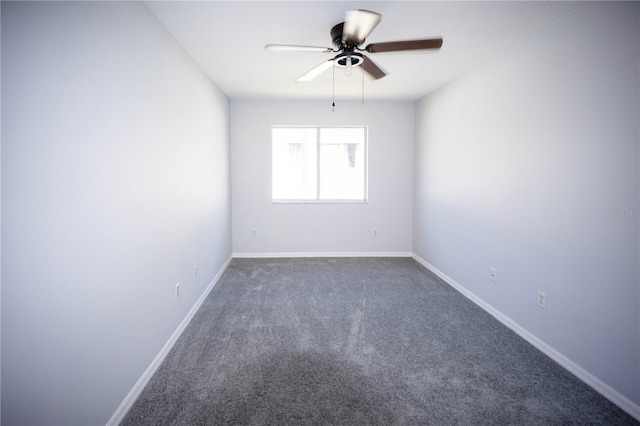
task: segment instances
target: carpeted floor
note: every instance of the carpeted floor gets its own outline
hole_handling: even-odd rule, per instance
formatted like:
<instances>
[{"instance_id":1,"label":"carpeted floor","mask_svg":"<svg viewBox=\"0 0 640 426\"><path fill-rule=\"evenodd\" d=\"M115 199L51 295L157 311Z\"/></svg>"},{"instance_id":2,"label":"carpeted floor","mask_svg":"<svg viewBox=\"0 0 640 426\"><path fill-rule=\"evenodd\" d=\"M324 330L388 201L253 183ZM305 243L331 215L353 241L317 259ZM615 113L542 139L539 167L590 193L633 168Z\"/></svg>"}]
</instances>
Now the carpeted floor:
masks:
<instances>
[{"instance_id":1,"label":"carpeted floor","mask_svg":"<svg viewBox=\"0 0 640 426\"><path fill-rule=\"evenodd\" d=\"M635 420L523 340L412 259L406 258L310 258L306 259L234 259L126 417L123 425L325 424L338 425L389 424L474 424L537 425L546 424L639 424Z\"/></svg>"}]
</instances>

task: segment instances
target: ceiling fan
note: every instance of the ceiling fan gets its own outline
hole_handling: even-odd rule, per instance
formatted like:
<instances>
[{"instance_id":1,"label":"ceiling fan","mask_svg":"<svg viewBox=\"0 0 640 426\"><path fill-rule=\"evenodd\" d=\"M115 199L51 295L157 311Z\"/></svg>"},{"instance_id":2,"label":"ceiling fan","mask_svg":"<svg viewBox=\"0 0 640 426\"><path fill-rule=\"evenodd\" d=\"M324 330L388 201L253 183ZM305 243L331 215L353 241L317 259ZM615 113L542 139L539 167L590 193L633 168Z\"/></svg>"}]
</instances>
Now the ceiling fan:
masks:
<instances>
[{"instance_id":1,"label":"ceiling fan","mask_svg":"<svg viewBox=\"0 0 640 426\"><path fill-rule=\"evenodd\" d=\"M344 68L347 75L351 74L353 67L362 65L365 72L375 79L379 79L385 76L385 72L366 56L359 52L373 53L392 52L414 50L436 50L440 48L443 42L442 38L395 41L370 44L363 48L360 47L368 36L381 20L381 14L371 11L359 9L346 12L345 21L334 26L330 32L335 48L298 45L270 44L265 46L265 50L274 51L294 51L332 53L339 53L331 59L327 60L298 77L295 81L304 82L312 80L333 66Z\"/></svg>"}]
</instances>

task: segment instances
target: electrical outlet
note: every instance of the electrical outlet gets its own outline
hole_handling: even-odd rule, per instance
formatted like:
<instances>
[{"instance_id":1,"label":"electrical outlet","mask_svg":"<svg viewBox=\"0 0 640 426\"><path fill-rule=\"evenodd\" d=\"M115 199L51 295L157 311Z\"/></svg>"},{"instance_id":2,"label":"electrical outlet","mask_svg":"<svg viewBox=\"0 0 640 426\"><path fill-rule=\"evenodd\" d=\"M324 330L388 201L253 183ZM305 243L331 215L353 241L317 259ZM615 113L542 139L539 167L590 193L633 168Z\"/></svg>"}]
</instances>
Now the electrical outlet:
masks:
<instances>
[{"instance_id":1,"label":"electrical outlet","mask_svg":"<svg viewBox=\"0 0 640 426\"><path fill-rule=\"evenodd\" d=\"M373 235L374 237L377 236L377 229L373 229Z\"/></svg>"},{"instance_id":2,"label":"electrical outlet","mask_svg":"<svg viewBox=\"0 0 640 426\"><path fill-rule=\"evenodd\" d=\"M180 283L178 282L175 286L175 298L178 299L179 299L180 295Z\"/></svg>"},{"instance_id":3,"label":"electrical outlet","mask_svg":"<svg viewBox=\"0 0 640 426\"><path fill-rule=\"evenodd\" d=\"M257 232L256 232L255 228L252 232L252 237L256 237Z\"/></svg>"},{"instance_id":4,"label":"electrical outlet","mask_svg":"<svg viewBox=\"0 0 640 426\"><path fill-rule=\"evenodd\" d=\"M490 279L495 283L499 282L498 281L497 271L496 268L492 268L494 267L490 268Z\"/></svg>"},{"instance_id":5,"label":"electrical outlet","mask_svg":"<svg viewBox=\"0 0 640 426\"><path fill-rule=\"evenodd\" d=\"M197 268L198 268L196 264L193 269L193 277L195 281L197 278Z\"/></svg>"},{"instance_id":6,"label":"electrical outlet","mask_svg":"<svg viewBox=\"0 0 640 426\"><path fill-rule=\"evenodd\" d=\"M548 308L547 307L547 296L544 292L538 291L538 297L537 302L538 306L544 309Z\"/></svg>"}]
</instances>

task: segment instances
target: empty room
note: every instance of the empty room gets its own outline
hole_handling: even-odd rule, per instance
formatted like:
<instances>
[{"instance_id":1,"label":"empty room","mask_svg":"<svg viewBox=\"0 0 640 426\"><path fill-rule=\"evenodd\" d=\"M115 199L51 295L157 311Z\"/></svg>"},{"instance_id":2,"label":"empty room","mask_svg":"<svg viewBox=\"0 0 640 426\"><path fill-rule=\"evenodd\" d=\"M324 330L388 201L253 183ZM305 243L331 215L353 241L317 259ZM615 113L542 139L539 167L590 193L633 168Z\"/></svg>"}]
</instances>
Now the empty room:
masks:
<instances>
[{"instance_id":1,"label":"empty room","mask_svg":"<svg viewBox=\"0 0 640 426\"><path fill-rule=\"evenodd\" d=\"M1 1L1 141L1 355L0 420L3 425L434 424L639 424L640 410L640 2L282 1Z\"/></svg>"}]
</instances>

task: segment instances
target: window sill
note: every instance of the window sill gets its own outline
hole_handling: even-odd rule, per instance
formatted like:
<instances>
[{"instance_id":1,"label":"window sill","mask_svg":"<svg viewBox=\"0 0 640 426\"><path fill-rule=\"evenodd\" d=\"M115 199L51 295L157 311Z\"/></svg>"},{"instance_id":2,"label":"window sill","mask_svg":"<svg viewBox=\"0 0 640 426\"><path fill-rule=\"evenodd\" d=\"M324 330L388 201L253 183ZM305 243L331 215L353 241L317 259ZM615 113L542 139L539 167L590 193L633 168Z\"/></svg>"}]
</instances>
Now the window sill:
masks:
<instances>
[{"instance_id":1,"label":"window sill","mask_svg":"<svg viewBox=\"0 0 640 426\"><path fill-rule=\"evenodd\" d=\"M272 204L366 204L369 202L366 200L272 200Z\"/></svg>"}]
</instances>

